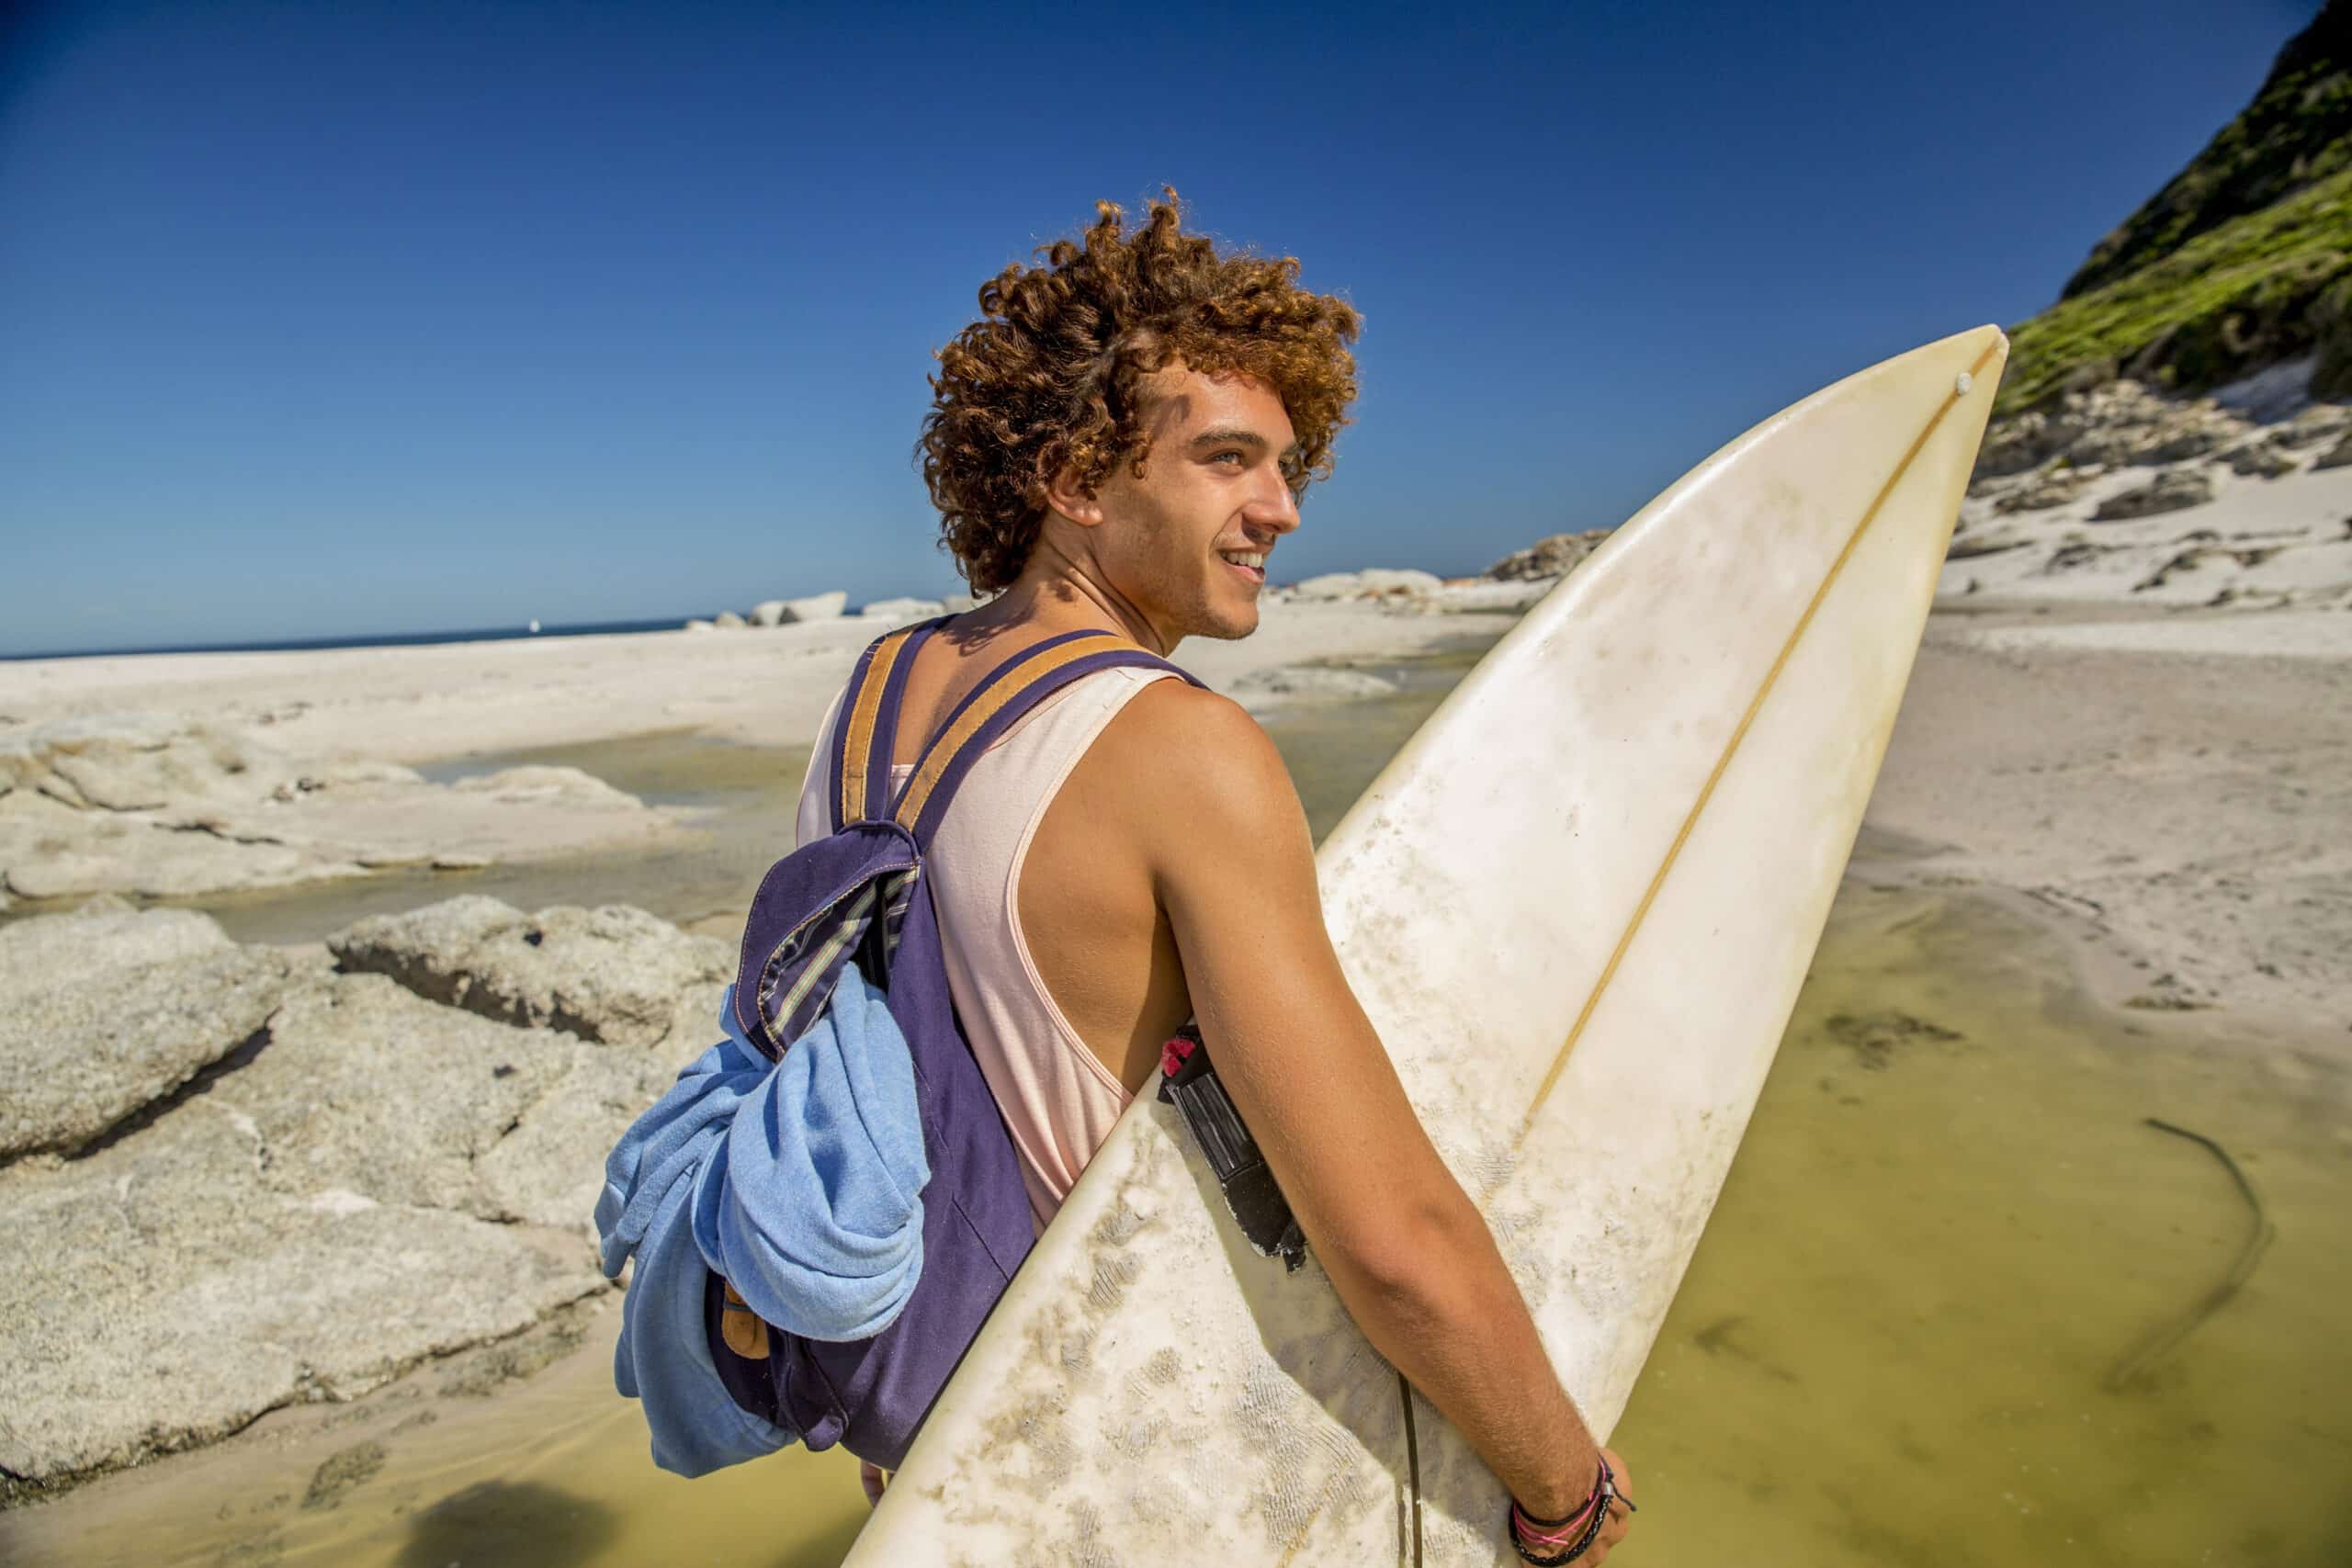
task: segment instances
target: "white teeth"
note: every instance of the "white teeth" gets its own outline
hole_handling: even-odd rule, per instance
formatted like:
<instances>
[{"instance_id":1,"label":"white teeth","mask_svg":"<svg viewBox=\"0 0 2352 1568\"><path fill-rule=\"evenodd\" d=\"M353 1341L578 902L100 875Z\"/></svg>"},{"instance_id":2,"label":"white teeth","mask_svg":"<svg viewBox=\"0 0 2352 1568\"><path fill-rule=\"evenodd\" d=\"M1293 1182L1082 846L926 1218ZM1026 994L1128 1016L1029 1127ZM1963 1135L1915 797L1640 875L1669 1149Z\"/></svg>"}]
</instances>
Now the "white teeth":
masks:
<instances>
[{"instance_id":1,"label":"white teeth","mask_svg":"<svg viewBox=\"0 0 2352 1568\"><path fill-rule=\"evenodd\" d=\"M1230 552L1219 551L1221 558L1233 563L1255 569L1262 569L1266 557L1264 552Z\"/></svg>"}]
</instances>

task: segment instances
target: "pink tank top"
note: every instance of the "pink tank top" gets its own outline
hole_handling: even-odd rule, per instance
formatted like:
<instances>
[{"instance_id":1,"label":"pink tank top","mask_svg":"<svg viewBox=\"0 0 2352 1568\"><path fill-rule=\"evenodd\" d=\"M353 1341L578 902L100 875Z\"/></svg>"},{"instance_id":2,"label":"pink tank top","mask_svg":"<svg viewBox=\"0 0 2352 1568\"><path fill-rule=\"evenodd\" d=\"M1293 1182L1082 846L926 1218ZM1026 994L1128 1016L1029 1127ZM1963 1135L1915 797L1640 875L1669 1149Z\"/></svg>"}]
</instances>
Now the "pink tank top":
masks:
<instances>
[{"instance_id":1,"label":"pink tank top","mask_svg":"<svg viewBox=\"0 0 2352 1568\"><path fill-rule=\"evenodd\" d=\"M1112 668L1086 676L1049 697L977 759L951 800L926 857L925 872L936 909L951 995L968 1041L1009 1127L1021 1162L1036 1227L1042 1231L1131 1098L1113 1073L1080 1039L1047 992L1020 931L1017 904L1020 873L1035 829L1074 765L1121 707L1149 682L1173 676L1161 670ZM812 766L799 799L796 843L824 836L831 828L821 768ZM842 698L836 694L811 754L827 757ZM911 767L894 765L893 782L903 782Z\"/></svg>"}]
</instances>

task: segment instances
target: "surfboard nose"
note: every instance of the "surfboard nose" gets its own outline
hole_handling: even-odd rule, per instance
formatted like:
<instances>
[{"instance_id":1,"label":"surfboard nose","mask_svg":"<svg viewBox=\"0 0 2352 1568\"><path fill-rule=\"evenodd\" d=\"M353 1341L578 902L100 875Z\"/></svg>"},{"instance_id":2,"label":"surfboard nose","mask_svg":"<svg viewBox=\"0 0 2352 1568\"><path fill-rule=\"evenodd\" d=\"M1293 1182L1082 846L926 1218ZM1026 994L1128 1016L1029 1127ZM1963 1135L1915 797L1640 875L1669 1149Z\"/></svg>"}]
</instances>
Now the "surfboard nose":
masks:
<instances>
[{"instance_id":1,"label":"surfboard nose","mask_svg":"<svg viewBox=\"0 0 2352 1568\"><path fill-rule=\"evenodd\" d=\"M1970 387L1996 384L2009 355L2009 339L1997 324L1986 323L1936 340L1866 370L1863 375L1914 374L1932 367L1947 367L1956 393L1964 396L1967 389L1959 386L1959 378L1967 377Z\"/></svg>"}]
</instances>

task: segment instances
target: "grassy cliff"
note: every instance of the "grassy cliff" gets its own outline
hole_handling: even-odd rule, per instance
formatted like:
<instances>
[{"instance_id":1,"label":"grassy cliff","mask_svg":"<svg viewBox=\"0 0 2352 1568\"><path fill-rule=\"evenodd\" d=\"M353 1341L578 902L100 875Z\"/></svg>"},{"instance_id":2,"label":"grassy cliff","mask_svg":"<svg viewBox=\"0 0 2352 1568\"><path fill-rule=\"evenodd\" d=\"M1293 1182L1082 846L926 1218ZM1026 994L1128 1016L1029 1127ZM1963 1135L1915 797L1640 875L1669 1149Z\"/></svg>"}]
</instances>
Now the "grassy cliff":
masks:
<instances>
[{"instance_id":1,"label":"grassy cliff","mask_svg":"<svg viewBox=\"0 0 2352 1568\"><path fill-rule=\"evenodd\" d=\"M2052 308L2012 328L2013 355L1997 405L2006 413L2044 402L2069 386L2093 385L2122 373L2182 392L2202 390L2279 360L2315 352L2314 395L2352 394L2352 0L2329 0L2318 17L2286 45L2256 97L2186 168L2097 247Z\"/></svg>"}]
</instances>

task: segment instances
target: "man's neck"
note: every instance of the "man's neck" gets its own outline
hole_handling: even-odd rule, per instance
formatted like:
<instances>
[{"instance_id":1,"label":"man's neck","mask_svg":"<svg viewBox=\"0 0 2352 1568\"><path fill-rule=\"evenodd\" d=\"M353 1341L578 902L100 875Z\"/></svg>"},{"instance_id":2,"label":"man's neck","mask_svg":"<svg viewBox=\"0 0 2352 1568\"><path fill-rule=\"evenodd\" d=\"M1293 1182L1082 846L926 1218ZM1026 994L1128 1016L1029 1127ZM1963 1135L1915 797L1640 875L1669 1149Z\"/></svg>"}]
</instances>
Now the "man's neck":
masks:
<instances>
[{"instance_id":1,"label":"man's neck","mask_svg":"<svg viewBox=\"0 0 2352 1568\"><path fill-rule=\"evenodd\" d=\"M1042 544L1015 582L975 615L991 626L1035 626L1049 636L1069 631L1097 628L1117 631L1146 649L1166 658L1182 636L1159 626L1137 604L1120 594L1083 564L1042 548Z\"/></svg>"}]
</instances>

